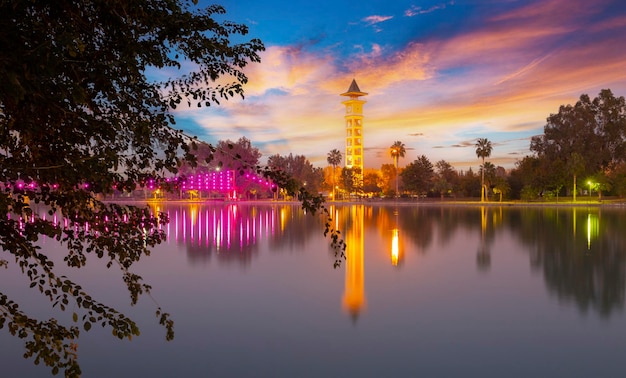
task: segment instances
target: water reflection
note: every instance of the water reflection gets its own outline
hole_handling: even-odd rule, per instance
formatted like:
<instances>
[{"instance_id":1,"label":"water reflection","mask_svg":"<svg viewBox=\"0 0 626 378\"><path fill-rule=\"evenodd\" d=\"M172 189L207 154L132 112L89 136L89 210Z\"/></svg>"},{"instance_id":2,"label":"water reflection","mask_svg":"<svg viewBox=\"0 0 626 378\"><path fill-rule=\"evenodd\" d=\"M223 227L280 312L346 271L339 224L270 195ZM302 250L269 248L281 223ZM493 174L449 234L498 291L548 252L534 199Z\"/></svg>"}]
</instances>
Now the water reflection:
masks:
<instances>
[{"instance_id":1,"label":"water reflection","mask_svg":"<svg viewBox=\"0 0 626 378\"><path fill-rule=\"evenodd\" d=\"M364 205L354 205L347 208L343 208L344 211L337 212L338 216L344 220L345 239L346 245L345 280L345 286L343 298L343 307L350 315L354 322L358 319L359 315L366 305L364 283L364 242L365 238L364 233Z\"/></svg>"},{"instance_id":2,"label":"water reflection","mask_svg":"<svg viewBox=\"0 0 626 378\"><path fill-rule=\"evenodd\" d=\"M303 214L298 206L246 205L231 204L214 206L204 205L166 205L152 204L153 211L161 211L168 215L170 222L166 227L167 240L184 248L190 261L195 263L210 261L213 257L222 263L236 263L244 265L250 264L253 258L259 252L259 243L266 241L278 252L303 245L319 228L320 220ZM319 231L314 235L319 237Z\"/></svg>"},{"instance_id":3,"label":"water reflection","mask_svg":"<svg viewBox=\"0 0 626 378\"><path fill-rule=\"evenodd\" d=\"M621 223L624 216L622 211L596 208L576 209L552 209L541 212L522 212L520 216L512 217L509 226L516 229L516 234L529 251L533 268L542 272L548 290L564 303L573 303L583 312L594 310L606 317L614 312L623 308L626 277L626 240Z\"/></svg>"},{"instance_id":4,"label":"water reflection","mask_svg":"<svg viewBox=\"0 0 626 378\"><path fill-rule=\"evenodd\" d=\"M432 206L403 206L391 207L359 205L331 206L335 226L342 231L347 244L344 291L341 299L342 307L355 321L366 307L365 277L369 266L375 271L381 267L366 264L365 259L397 268L403 266L408 259L428 259L428 254L445 252L450 242L461 237L466 239L464 246L475 253L476 271L491 272L499 269L498 260L504 252L501 246L527 254L533 271L541 273L548 292L561 303L573 304L582 312L594 311L605 317L623 309L626 287L626 237L622 224L626 210L617 208L556 207L552 208L478 206L474 207ZM169 244L176 244L185 250L189 261L195 264L215 260L219 263L249 265L263 250L261 243L271 254L300 253L311 243L328 243L322 237L321 219L304 214L297 205L241 205L237 204L207 205L168 204L152 205L154 211L163 211L169 215L170 223L165 226ZM55 223L64 221L54 218Z\"/></svg>"}]
</instances>

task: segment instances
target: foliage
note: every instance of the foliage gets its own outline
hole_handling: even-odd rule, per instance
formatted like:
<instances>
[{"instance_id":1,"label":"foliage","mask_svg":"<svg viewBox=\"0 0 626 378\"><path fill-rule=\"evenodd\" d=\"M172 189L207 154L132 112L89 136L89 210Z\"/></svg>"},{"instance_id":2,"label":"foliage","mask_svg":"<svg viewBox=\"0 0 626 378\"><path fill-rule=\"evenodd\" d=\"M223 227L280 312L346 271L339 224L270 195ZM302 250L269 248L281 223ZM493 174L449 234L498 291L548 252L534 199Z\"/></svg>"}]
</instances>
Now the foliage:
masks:
<instances>
[{"instance_id":1,"label":"foliage","mask_svg":"<svg viewBox=\"0 0 626 378\"><path fill-rule=\"evenodd\" d=\"M341 152L337 149L333 149L328 153L327 157L327 161L329 165L333 166L333 168L334 168L340 164L342 160L342 156Z\"/></svg>"},{"instance_id":2,"label":"foliage","mask_svg":"<svg viewBox=\"0 0 626 378\"><path fill-rule=\"evenodd\" d=\"M484 162L480 168L481 179L483 183L482 185L485 190L484 196L488 201L489 193L489 189L496 177L496 167L490 162Z\"/></svg>"},{"instance_id":3,"label":"foliage","mask_svg":"<svg viewBox=\"0 0 626 378\"><path fill-rule=\"evenodd\" d=\"M511 190L510 186L507 180L504 178L500 176L496 176L494 180L494 184L493 191L495 194L499 194L499 201L501 202L504 196L505 198Z\"/></svg>"},{"instance_id":4,"label":"foliage","mask_svg":"<svg viewBox=\"0 0 626 378\"><path fill-rule=\"evenodd\" d=\"M490 156L492 151L492 145L490 141L486 138L478 138L475 145L476 149L476 153L477 157L482 159L482 166L486 165L485 164L485 158ZM485 170L481 170L481 201L484 201L484 197L487 192L485 185Z\"/></svg>"},{"instance_id":5,"label":"foliage","mask_svg":"<svg viewBox=\"0 0 626 378\"><path fill-rule=\"evenodd\" d=\"M65 264L80 269L91 255L107 261L107 267L117 269L128 289L132 305L151 289L132 269L133 264L164 240L164 233L158 228L169 220L164 214L151 214L147 208L103 203L100 198L114 191L132 191L153 179L165 189L174 189L176 184L167 184L164 178L177 174L185 161L194 168L198 157L190 152L202 145L207 160L218 150L176 130L172 110L183 104L190 106L211 106L236 96L243 96L243 86L248 80L243 70L250 62L259 62L263 44L257 39L245 40L248 30L245 25L219 20L226 11L220 6L196 7L196 1L110 0L77 2L60 0L54 2L6 0L0 4L0 45L5 52L0 61L0 204L0 245L6 257L0 261L0 266L21 268L33 288L60 310L76 309L70 316L75 325L67 326L54 319L41 321L22 311L16 301L0 292L0 327L25 340L25 356L50 367L53 374L63 371L68 376L79 376L81 372L77 359L77 340L82 330L88 331L95 323L110 328L114 336L123 339L138 335L140 330L131 319L93 298L76 282L55 273L55 264L37 242L42 236L55 241L66 248ZM345 247L320 197L311 195L303 188L294 188L302 200L302 207L312 214L321 213L327 217L325 235L329 235L340 262ZM167 340L174 336L173 323L168 314L156 305L156 320L165 327ZM252 167L280 185L289 179L280 172ZM52 217L44 218L31 204L48 209L50 214L56 213L65 222L53 222ZM158 70L173 76L164 81L151 81L149 73ZM242 162L245 158L235 151L232 156Z\"/></svg>"},{"instance_id":6,"label":"foliage","mask_svg":"<svg viewBox=\"0 0 626 378\"><path fill-rule=\"evenodd\" d=\"M608 176L613 185L613 189L618 196L623 197L626 195L626 161L625 163L621 163L614 166L609 172Z\"/></svg>"},{"instance_id":7,"label":"foliage","mask_svg":"<svg viewBox=\"0 0 626 378\"><path fill-rule=\"evenodd\" d=\"M343 189L349 194L354 194L361 195L363 191L363 183L360 168L356 167L350 168L344 167L341 172L341 182L343 185Z\"/></svg>"},{"instance_id":8,"label":"foliage","mask_svg":"<svg viewBox=\"0 0 626 378\"><path fill-rule=\"evenodd\" d=\"M444 160L441 160L435 163L435 167L437 175L437 178L435 182L435 187L434 189L440 193L440 197L443 198L446 193L451 191L458 186L458 174L453 168L451 164Z\"/></svg>"},{"instance_id":9,"label":"foliage","mask_svg":"<svg viewBox=\"0 0 626 378\"><path fill-rule=\"evenodd\" d=\"M395 141L390 147L390 154L392 158L393 158L396 165L397 166L398 159L401 158L405 157L406 151L405 144L400 141Z\"/></svg>"},{"instance_id":10,"label":"foliage","mask_svg":"<svg viewBox=\"0 0 626 378\"><path fill-rule=\"evenodd\" d=\"M363 193L377 195L382 191L381 184L381 178L378 172L365 172L363 180Z\"/></svg>"},{"instance_id":11,"label":"foliage","mask_svg":"<svg viewBox=\"0 0 626 378\"><path fill-rule=\"evenodd\" d=\"M491 156L492 148L493 150L492 143L486 138L478 138L475 144L477 157L483 160L484 163L484 159Z\"/></svg>"},{"instance_id":12,"label":"foliage","mask_svg":"<svg viewBox=\"0 0 626 378\"><path fill-rule=\"evenodd\" d=\"M575 105L562 105L557 114L551 114L548 118L542 135L533 137L531 141L530 150L534 152L541 158L553 161L563 159L567 162L575 153L583 157L582 166L575 174L590 174L626 160L626 103L624 97L615 97L609 89L603 89L595 99L591 100L588 95L583 94Z\"/></svg>"},{"instance_id":13,"label":"foliage","mask_svg":"<svg viewBox=\"0 0 626 378\"><path fill-rule=\"evenodd\" d=\"M406 152L405 145L400 141L395 141L390 148L390 154L394 161L394 166L396 171L395 174L395 190L394 194L397 196L399 193L398 170L398 161L400 157L404 157Z\"/></svg>"},{"instance_id":14,"label":"foliage","mask_svg":"<svg viewBox=\"0 0 626 378\"><path fill-rule=\"evenodd\" d=\"M167 221L166 216L149 214L146 209L101 203L96 196L118 190L131 190L148 180L176 172L181 151L192 161L185 136L172 128L174 121L169 109L183 102L209 105L242 93L242 85L248 80L241 70L250 62L257 62L263 46L258 39L232 46L229 36L248 33L245 26L232 23L218 23L213 17L225 11L217 6L194 10L178 2L124 1L81 2L58 1L52 6L45 2L4 1L0 6L1 27L0 42L3 50L13 52L0 58L0 73L4 79L0 91L0 157L2 192L0 196L0 213L10 215L0 219L0 244L29 278L32 287L63 311L68 307L80 309L72 319L87 331L95 321L111 328L119 339L139 334L136 324L122 314L90 297L77 283L55 274L54 264L36 243L40 236L50 237L68 249L66 261L71 268L84 266L87 253L108 259L108 267L118 266L130 293L132 303L151 288L130 270L133 263L149 252L149 248L161 242L164 236L157 226ZM53 320L42 322L20 311L17 303L3 295L0 307L0 324L7 325L10 333L26 339L26 356L45 363L56 373L63 368L66 375L80 375L75 341L79 334L79 326L65 327ZM185 61L197 66L196 72L161 82L150 82L146 76L147 69L180 68ZM29 204L42 204L63 217L68 223L58 223L42 218ZM159 307L156 312L159 322L167 328L167 339L173 338L173 323ZM218 77L232 77L233 83L211 86ZM21 229L21 217L30 219Z\"/></svg>"},{"instance_id":15,"label":"foliage","mask_svg":"<svg viewBox=\"0 0 626 378\"><path fill-rule=\"evenodd\" d=\"M392 164L381 164L381 179L382 181L381 186L384 194L388 196L392 188L396 175L396 167Z\"/></svg>"},{"instance_id":16,"label":"foliage","mask_svg":"<svg viewBox=\"0 0 626 378\"><path fill-rule=\"evenodd\" d=\"M223 141L219 141L216 146L214 155L207 158L217 162L217 166L221 168L239 171L245 171L251 167L257 166L262 155L258 149L252 145L252 142L244 136L239 138L236 142L229 140Z\"/></svg>"},{"instance_id":17,"label":"foliage","mask_svg":"<svg viewBox=\"0 0 626 378\"><path fill-rule=\"evenodd\" d=\"M431 189L432 183L432 179L434 175L434 169L432 164L425 155L421 155L414 161L406 166L406 167L401 174L403 182L405 186L405 190L418 194L425 194Z\"/></svg>"},{"instance_id":18,"label":"foliage","mask_svg":"<svg viewBox=\"0 0 626 378\"><path fill-rule=\"evenodd\" d=\"M458 192L463 196L480 196L480 190L481 186L480 177L474 174L473 170L471 168L467 171L459 173L459 183Z\"/></svg>"},{"instance_id":19,"label":"foliage","mask_svg":"<svg viewBox=\"0 0 626 378\"><path fill-rule=\"evenodd\" d=\"M444 160L441 160L435 163L435 168L438 176L444 179L450 183L455 183L458 179L458 173L455 171L450 163Z\"/></svg>"},{"instance_id":20,"label":"foliage","mask_svg":"<svg viewBox=\"0 0 626 378\"><path fill-rule=\"evenodd\" d=\"M626 160L626 103L623 97L615 97L610 89L602 89L595 99L591 100L588 95L583 94L575 105L562 105L557 114L551 114L547 119L543 134L532 138L530 148L546 166L555 165L559 168L564 167L564 170L551 168L546 171L557 176L552 179L556 186L563 184L563 180L558 173L566 171L573 180L572 191L575 201L578 192L576 178L585 175L590 175L600 171L604 171Z\"/></svg>"},{"instance_id":21,"label":"foliage","mask_svg":"<svg viewBox=\"0 0 626 378\"><path fill-rule=\"evenodd\" d=\"M446 193L452 189L451 185L444 177L438 176L435 181L433 189L440 194L440 198L443 199Z\"/></svg>"},{"instance_id":22,"label":"foliage","mask_svg":"<svg viewBox=\"0 0 626 378\"><path fill-rule=\"evenodd\" d=\"M590 188L591 191L596 191L598 194L598 199L601 200L603 191L610 191L612 188L611 182L607 174L603 171L597 172L586 180L587 184Z\"/></svg>"},{"instance_id":23,"label":"foliage","mask_svg":"<svg viewBox=\"0 0 626 378\"><path fill-rule=\"evenodd\" d=\"M530 185L525 185L522 189L520 194L521 200L526 201L532 201L537 199L541 190L534 187Z\"/></svg>"},{"instance_id":24,"label":"foliage","mask_svg":"<svg viewBox=\"0 0 626 378\"><path fill-rule=\"evenodd\" d=\"M328 164L332 166L332 178L331 182L332 188L332 197L334 201L336 198L335 188L336 186L336 167L340 164L342 160L342 154L338 149L334 149L329 152L327 156L327 160Z\"/></svg>"},{"instance_id":25,"label":"foliage","mask_svg":"<svg viewBox=\"0 0 626 378\"><path fill-rule=\"evenodd\" d=\"M284 172L290 179L291 184L287 188L292 192L296 185L298 188L306 186L311 193L315 193L319 191L319 186L323 179L323 169L314 167L304 155L296 155L290 154L287 156L281 156L277 154L268 158L268 167L270 170Z\"/></svg>"}]
</instances>

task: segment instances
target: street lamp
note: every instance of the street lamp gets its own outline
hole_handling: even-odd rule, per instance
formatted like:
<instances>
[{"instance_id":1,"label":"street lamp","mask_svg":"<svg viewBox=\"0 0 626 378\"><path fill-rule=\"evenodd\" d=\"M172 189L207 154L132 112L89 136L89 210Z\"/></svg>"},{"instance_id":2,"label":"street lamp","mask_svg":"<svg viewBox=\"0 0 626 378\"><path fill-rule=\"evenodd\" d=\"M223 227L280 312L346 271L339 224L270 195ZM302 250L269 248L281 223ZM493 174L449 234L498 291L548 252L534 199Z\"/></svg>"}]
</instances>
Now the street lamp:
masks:
<instances>
[{"instance_id":1,"label":"street lamp","mask_svg":"<svg viewBox=\"0 0 626 378\"><path fill-rule=\"evenodd\" d=\"M589 199L591 199L591 194L593 183L590 181L587 182L587 183L589 187Z\"/></svg>"}]
</instances>

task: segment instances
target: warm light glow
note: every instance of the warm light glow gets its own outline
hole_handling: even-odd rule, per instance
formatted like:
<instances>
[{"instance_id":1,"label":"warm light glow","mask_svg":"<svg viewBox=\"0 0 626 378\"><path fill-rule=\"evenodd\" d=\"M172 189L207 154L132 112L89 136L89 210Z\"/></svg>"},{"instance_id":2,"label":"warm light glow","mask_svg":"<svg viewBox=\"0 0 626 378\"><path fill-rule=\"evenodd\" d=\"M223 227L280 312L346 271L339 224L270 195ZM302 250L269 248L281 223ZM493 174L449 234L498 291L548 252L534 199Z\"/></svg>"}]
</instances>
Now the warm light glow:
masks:
<instances>
[{"instance_id":1,"label":"warm light glow","mask_svg":"<svg viewBox=\"0 0 626 378\"><path fill-rule=\"evenodd\" d=\"M343 307L356 320L366 303L364 285L364 205L352 205L350 210L346 235L346 257L345 266L346 264L345 289L343 299Z\"/></svg>"},{"instance_id":2,"label":"warm light glow","mask_svg":"<svg viewBox=\"0 0 626 378\"><path fill-rule=\"evenodd\" d=\"M285 208L281 208L280 211L280 227L281 231L284 231L286 222L286 210Z\"/></svg>"},{"instance_id":3,"label":"warm light glow","mask_svg":"<svg viewBox=\"0 0 626 378\"><path fill-rule=\"evenodd\" d=\"M399 261L399 230L396 228L392 230L392 236L391 255L392 266L397 266Z\"/></svg>"}]
</instances>

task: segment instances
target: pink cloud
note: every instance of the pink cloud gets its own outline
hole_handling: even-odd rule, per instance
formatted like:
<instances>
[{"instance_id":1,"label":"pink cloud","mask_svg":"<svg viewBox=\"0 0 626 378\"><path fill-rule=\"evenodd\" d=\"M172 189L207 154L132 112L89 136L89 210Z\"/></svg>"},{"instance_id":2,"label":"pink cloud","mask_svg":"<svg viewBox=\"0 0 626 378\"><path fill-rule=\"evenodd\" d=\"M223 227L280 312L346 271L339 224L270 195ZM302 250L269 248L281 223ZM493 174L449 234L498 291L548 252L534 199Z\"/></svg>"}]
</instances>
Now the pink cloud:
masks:
<instances>
[{"instance_id":1,"label":"pink cloud","mask_svg":"<svg viewBox=\"0 0 626 378\"><path fill-rule=\"evenodd\" d=\"M419 6L415 6L415 5L412 6L404 12L404 16L411 17L419 15L431 13L438 10L442 10L446 8L447 5L453 5L455 1L451 1L448 3L444 3L432 6L428 8L423 8Z\"/></svg>"},{"instance_id":2,"label":"pink cloud","mask_svg":"<svg viewBox=\"0 0 626 378\"><path fill-rule=\"evenodd\" d=\"M372 15L364 18L361 20L363 21L369 25L374 25L388 20L393 18L393 16Z\"/></svg>"}]
</instances>

